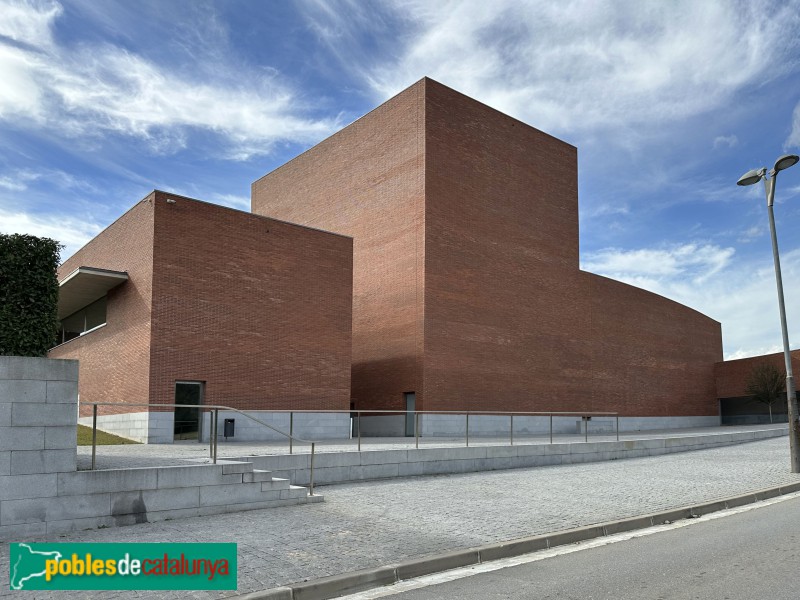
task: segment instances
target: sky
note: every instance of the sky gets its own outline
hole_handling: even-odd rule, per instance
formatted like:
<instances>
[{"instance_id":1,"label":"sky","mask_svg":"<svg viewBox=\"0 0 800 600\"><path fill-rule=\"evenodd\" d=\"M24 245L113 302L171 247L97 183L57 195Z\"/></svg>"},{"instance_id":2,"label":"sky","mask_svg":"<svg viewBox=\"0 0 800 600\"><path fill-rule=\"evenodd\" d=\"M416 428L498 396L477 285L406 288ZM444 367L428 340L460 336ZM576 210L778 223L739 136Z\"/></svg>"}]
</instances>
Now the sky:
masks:
<instances>
[{"instance_id":1,"label":"sky","mask_svg":"<svg viewBox=\"0 0 800 600\"><path fill-rule=\"evenodd\" d=\"M33 1L0 0L0 231L53 237L65 245L64 260L154 188L249 211L250 184L426 75L578 147L581 267L652 291L690 306L722 323L724 358L742 358L782 349L764 186L736 187L737 178L752 168L771 167L778 156L800 150L800 1L563 0L245 1L241 0ZM800 165L778 176L775 208L792 348L800 347L800 237L791 233L800 216Z\"/></svg>"}]
</instances>

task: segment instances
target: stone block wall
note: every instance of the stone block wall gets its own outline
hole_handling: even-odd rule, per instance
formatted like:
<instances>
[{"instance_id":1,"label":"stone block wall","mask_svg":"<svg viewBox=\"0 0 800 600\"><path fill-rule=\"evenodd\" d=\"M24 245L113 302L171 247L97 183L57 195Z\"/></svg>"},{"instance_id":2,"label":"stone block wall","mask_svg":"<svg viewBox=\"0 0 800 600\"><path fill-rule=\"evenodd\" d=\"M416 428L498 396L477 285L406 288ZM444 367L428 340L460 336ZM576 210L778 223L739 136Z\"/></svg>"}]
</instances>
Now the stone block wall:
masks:
<instances>
[{"instance_id":1,"label":"stone block wall","mask_svg":"<svg viewBox=\"0 0 800 600\"><path fill-rule=\"evenodd\" d=\"M57 473L76 472L77 456L76 436L77 430L78 361L54 359L4 356L0 359L0 539L13 528L13 533L20 535L45 533L44 521L10 525L8 521L14 505L27 503L31 498L54 498L57 494Z\"/></svg>"}]
</instances>

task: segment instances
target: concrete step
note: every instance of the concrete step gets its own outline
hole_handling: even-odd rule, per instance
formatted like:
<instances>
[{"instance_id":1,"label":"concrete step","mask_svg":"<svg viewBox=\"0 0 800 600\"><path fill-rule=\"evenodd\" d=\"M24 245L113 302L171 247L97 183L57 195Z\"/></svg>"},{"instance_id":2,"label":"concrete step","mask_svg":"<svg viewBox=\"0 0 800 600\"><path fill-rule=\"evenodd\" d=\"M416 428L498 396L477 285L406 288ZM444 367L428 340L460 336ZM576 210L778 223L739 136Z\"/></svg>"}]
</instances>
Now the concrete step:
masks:
<instances>
[{"instance_id":1,"label":"concrete step","mask_svg":"<svg viewBox=\"0 0 800 600\"><path fill-rule=\"evenodd\" d=\"M243 473L243 483L264 482L268 482L273 481L272 472L270 471L258 469L253 469L253 471L249 473Z\"/></svg>"}]
</instances>

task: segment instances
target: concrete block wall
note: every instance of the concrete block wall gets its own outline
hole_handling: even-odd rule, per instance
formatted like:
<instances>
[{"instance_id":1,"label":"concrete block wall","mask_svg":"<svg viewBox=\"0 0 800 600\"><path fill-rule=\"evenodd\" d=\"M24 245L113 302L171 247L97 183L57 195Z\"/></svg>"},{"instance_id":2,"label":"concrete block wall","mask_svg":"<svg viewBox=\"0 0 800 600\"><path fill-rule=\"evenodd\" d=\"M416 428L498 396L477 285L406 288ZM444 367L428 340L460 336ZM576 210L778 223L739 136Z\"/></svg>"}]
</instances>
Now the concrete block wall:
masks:
<instances>
[{"instance_id":1,"label":"concrete block wall","mask_svg":"<svg viewBox=\"0 0 800 600\"><path fill-rule=\"evenodd\" d=\"M58 534L86 528L119 526L177 518L323 501L322 495L308 496L308 489L290 485L289 480L273 478L269 472L254 471L252 463L222 461L216 465L157 467L49 474L46 480L52 495L40 496L42 480L29 485L24 479L0 504L0 541L28 535Z\"/></svg>"},{"instance_id":2,"label":"concrete block wall","mask_svg":"<svg viewBox=\"0 0 800 600\"><path fill-rule=\"evenodd\" d=\"M144 443L148 443L148 434L149 430L148 417L149 412L135 412L110 415L98 415L97 420L97 425L98 429L133 440ZM93 420L92 417L79 417L78 422L84 426L92 427Z\"/></svg>"},{"instance_id":3,"label":"concrete block wall","mask_svg":"<svg viewBox=\"0 0 800 600\"><path fill-rule=\"evenodd\" d=\"M130 439L144 443L159 444L170 443L174 442L174 412L132 412L109 415L98 415L97 420L98 429ZM83 425L92 427L92 417L79 417L78 422Z\"/></svg>"},{"instance_id":4,"label":"concrete block wall","mask_svg":"<svg viewBox=\"0 0 800 600\"><path fill-rule=\"evenodd\" d=\"M702 427L715 427L720 425L720 416L678 416L674 417L619 417L619 428L621 432ZM464 414L423 414L419 416L420 432L423 437L465 437L466 419ZM361 421L362 436L373 437L401 437L405 435L405 415L384 415L362 416ZM469 424L471 437L504 437L510 435L510 416L470 414ZM547 435L550 430L550 416L523 416L519 415L514 417L514 435ZM584 432L584 424L579 416L554 416L552 422L553 434L575 434ZM614 433L616 426L616 417L596 417L589 421L589 433Z\"/></svg>"},{"instance_id":5,"label":"concrete block wall","mask_svg":"<svg viewBox=\"0 0 800 600\"><path fill-rule=\"evenodd\" d=\"M124 525L148 521L321 501L321 496L309 497L306 489L293 486L286 479L273 479L270 473L255 471L251 462L223 461L216 465L87 471L76 471L77 434L78 361L15 357L0 357L0 540L22 539L36 535L47 535L94 527ZM172 413L151 413L145 423L167 424L171 435Z\"/></svg>"},{"instance_id":6,"label":"concrete block wall","mask_svg":"<svg viewBox=\"0 0 800 600\"><path fill-rule=\"evenodd\" d=\"M347 439L350 435L350 413L303 413L299 412L292 415L293 424L292 431L294 436L312 441L324 439ZM259 423L233 411L220 411L218 418L218 440L224 441L224 418L235 418L235 434L231 441L288 441L287 437ZM286 433L290 432L290 414L266 411L244 411L248 414ZM210 435L211 413L204 413L201 439L208 440Z\"/></svg>"},{"instance_id":7,"label":"concrete block wall","mask_svg":"<svg viewBox=\"0 0 800 600\"><path fill-rule=\"evenodd\" d=\"M436 474L448 474L600 461L661 455L670 453L705 449L766 439L786 435L789 428L779 427L745 432L695 435L634 440L503 446L482 446L439 448L424 448L403 450L350 452L317 452L315 458L314 482L321 485L355 481ZM239 459L251 461L256 468L269 470L276 476L290 478L295 484L304 485L308 483L310 472L310 454L304 453L295 455L247 457Z\"/></svg>"},{"instance_id":8,"label":"concrete block wall","mask_svg":"<svg viewBox=\"0 0 800 600\"><path fill-rule=\"evenodd\" d=\"M77 450L76 445L77 425L78 361L63 361L40 358L1 356L0 361L0 477L9 477L76 470ZM0 490L15 488L15 480L4 479L0 484Z\"/></svg>"}]
</instances>

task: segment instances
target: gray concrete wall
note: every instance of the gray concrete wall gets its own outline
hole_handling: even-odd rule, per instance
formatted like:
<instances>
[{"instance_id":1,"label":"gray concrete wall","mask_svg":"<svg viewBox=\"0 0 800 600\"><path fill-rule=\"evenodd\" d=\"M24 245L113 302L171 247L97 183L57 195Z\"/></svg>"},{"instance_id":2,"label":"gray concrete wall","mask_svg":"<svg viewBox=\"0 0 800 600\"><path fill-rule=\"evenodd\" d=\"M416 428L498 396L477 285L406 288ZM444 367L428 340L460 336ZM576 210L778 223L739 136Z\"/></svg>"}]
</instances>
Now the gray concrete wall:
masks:
<instances>
[{"instance_id":1,"label":"gray concrete wall","mask_svg":"<svg viewBox=\"0 0 800 600\"><path fill-rule=\"evenodd\" d=\"M114 415L97 415L97 429L143 443L159 444L174 443L174 412L152 412L144 411L118 414ZM79 417L78 422L83 425L92 427L92 417Z\"/></svg>"},{"instance_id":2,"label":"gray concrete wall","mask_svg":"<svg viewBox=\"0 0 800 600\"><path fill-rule=\"evenodd\" d=\"M323 439L347 439L350 435L350 413L313 413L299 412L292 415L292 431L294 436L312 441ZM288 441L287 437L265 426L238 413L230 411L220 411L218 419L218 440L224 444L224 419L232 417L235 421L235 434L231 441ZM290 414L265 411L243 411L246 413L286 433L290 432ZM210 436L211 413L204 413L203 418L201 439L208 440Z\"/></svg>"},{"instance_id":3,"label":"gray concrete wall","mask_svg":"<svg viewBox=\"0 0 800 600\"><path fill-rule=\"evenodd\" d=\"M717 415L710 417L619 417L619 431L639 431L680 428L711 427L720 425L720 419ZM466 430L466 414L420 414L419 420L422 437L464 437ZM362 437L401 437L405 435L405 415L375 415L361 417ZM470 437L504 437L510 435L511 420L509 416L471 414L469 418ZM526 416L518 415L513 418L514 435L548 434L550 430L550 416ZM552 421L553 434L568 434L583 433L584 427L582 420L579 416L553 416ZM610 433L615 431L617 418L594 416L589 422L589 433Z\"/></svg>"},{"instance_id":4,"label":"gray concrete wall","mask_svg":"<svg viewBox=\"0 0 800 600\"><path fill-rule=\"evenodd\" d=\"M321 496L309 497L306 489L293 486L286 479L274 479L269 472L254 471L252 463L244 461L223 461L216 465L87 471L76 471L77 433L78 361L0 356L0 540L23 539L30 536L55 534L86 528L123 525L162 519L204 515L319 501ZM151 413L143 418L130 418L127 423L147 423L148 436L159 431L172 442L172 413Z\"/></svg>"},{"instance_id":5,"label":"gray concrete wall","mask_svg":"<svg viewBox=\"0 0 800 600\"><path fill-rule=\"evenodd\" d=\"M78 361L63 361L39 358L0 356L0 477L9 477L62 472L76 469L77 450L76 445ZM15 479L4 479L0 484L0 490L14 487Z\"/></svg>"},{"instance_id":6,"label":"gray concrete wall","mask_svg":"<svg viewBox=\"0 0 800 600\"><path fill-rule=\"evenodd\" d=\"M114 415L98 415L97 420L97 429L143 443L148 443L149 425L148 412L134 412ZM78 422L84 426L92 427L93 420L92 417L79 417Z\"/></svg>"},{"instance_id":7,"label":"gray concrete wall","mask_svg":"<svg viewBox=\"0 0 800 600\"><path fill-rule=\"evenodd\" d=\"M291 486L287 480L273 478L270 473L254 471L252 463L223 461L216 465L207 465L105 470L50 474L46 482L50 495L41 496L44 480L17 482L16 487L5 489L0 508L0 541L36 535L50 535L89 528L118 526L193 516L234 512L303 503L323 501L323 496L308 496L308 489Z\"/></svg>"},{"instance_id":8,"label":"gray concrete wall","mask_svg":"<svg viewBox=\"0 0 800 600\"><path fill-rule=\"evenodd\" d=\"M787 427L744 432L694 435L635 440L503 446L491 446L351 452L316 452L314 479L315 484L331 484L354 481L435 474L446 474L601 461L659 455L743 443L787 435ZM289 478L296 485L307 485L310 472L310 455L305 452L301 454L274 456L246 457L239 460L251 460L257 469L269 469L277 476Z\"/></svg>"}]
</instances>

